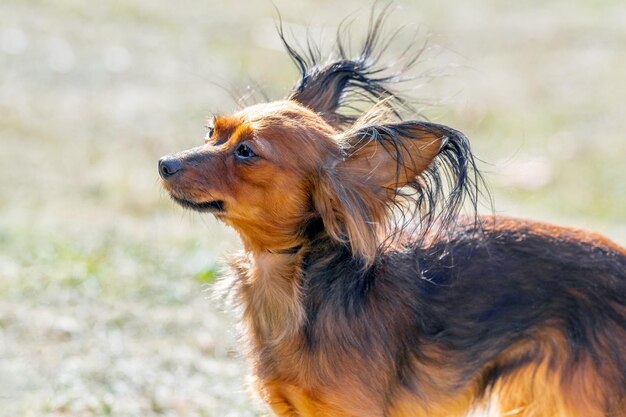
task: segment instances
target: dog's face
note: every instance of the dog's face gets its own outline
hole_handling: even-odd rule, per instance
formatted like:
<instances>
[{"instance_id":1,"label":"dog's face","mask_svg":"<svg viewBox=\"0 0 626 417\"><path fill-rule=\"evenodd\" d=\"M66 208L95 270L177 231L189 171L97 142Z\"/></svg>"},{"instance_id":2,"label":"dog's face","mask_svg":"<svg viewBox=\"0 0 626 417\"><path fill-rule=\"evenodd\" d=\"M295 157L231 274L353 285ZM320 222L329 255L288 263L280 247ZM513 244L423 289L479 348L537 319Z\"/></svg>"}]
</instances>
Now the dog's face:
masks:
<instances>
[{"instance_id":1,"label":"dog's face","mask_svg":"<svg viewBox=\"0 0 626 417\"><path fill-rule=\"evenodd\" d=\"M253 251L280 251L301 245L306 224L311 219L321 219L328 235L341 242L349 243L353 251L369 261L373 258L381 233L388 224L390 207L396 203L397 189L406 186L420 187L418 177L430 164L447 142L450 129L422 122L399 122L387 124L357 123L356 127L339 132L318 113L292 100L285 100L248 107L230 116L218 116L211 123L204 145L164 157L158 162L163 184L173 199L184 207L213 214L239 232L246 248Z\"/></svg>"},{"instance_id":2,"label":"dog's face","mask_svg":"<svg viewBox=\"0 0 626 417\"><path fill-rule=\"evenodd\" d=\"M292 101L281 101L249 107L229 116L217 116L210 122L204 145L163 157L158 163L163 185L174 200L184 207L199 211L211 213L236 229L251 248L284 249L297 245L297 229L311 213L311 190L317 173L324 163L322 157L339 153L339 148L333 139L334 130L315 113Z\"/></svg>"},{"instance_id":3,"label":"dog's face","mask_svg":"<svg viewBox=\"0 0 626 417\"><path fill-rule=\"evenodd\" d=\"M307 225L314 220L330 238L349 246L354 256L363 259L365 265L373 263L380 244L398 227L393 218L394 212L402 212L404 221L417 216L425 231L438 217L451 218L458 212L463 197L471 183L466 174L474 165L466 138L459 132L444 126L420 121L404 121L395 105L405 102L386 88L396 77L379 76L384 69L377 66L370 54L379 37L374 29L358 59L347 59L344 48L339 48L341 58L330 63L310 62L285 42L288 52L301 69L300 78L285 100L251 106L228 116L219 116L210 122L209 132L204 145L164 157L158 162L163 185L175 201L187 208L211 213L237 231L248 251L281 251L306 244ZM373 110L361 115L354 102L376 103ZM445 182L452 188L451 196L443 202L441 194ZM438 203L444 212L435 210Z\"/></svg>"}]
</instances>

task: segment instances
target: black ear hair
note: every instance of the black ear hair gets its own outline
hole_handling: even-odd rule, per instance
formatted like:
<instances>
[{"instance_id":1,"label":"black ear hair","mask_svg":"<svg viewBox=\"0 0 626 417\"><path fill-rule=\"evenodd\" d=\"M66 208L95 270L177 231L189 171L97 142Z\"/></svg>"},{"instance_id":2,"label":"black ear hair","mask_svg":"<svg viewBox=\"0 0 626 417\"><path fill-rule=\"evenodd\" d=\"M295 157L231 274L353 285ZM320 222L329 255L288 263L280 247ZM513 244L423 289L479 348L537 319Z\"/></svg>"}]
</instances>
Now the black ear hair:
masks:
<instances>
[{"instance_id":1,"label":"black ear hair","mask_svg":"<svg viewBox=\"0 0 626 417\"><path fill-rule=\"evenodd\" d=\"M381 244L392 243L395 234L400 232L411 224L419 226L418 237L424 237L433 231L433 225L439 225L441 231L446 228L456 219L466 197L470 199L475 212L478 196L478 185L481 181L466 137L460 132L446 126L420 121L360 124L339 135L337 140L344 148L344 158L325 170L314 190L314 205L329 235L339 241L348 243L355 256L363 260L365 266L373 264Z\"/></svg>"},{"instance_id":2,"label":"black ear hair","mask_svg":"<svg viewBox=\"0 0 626 417\"><path fill-rule=\"evenodd\" d=\"M391 112L397 113L402 107L414 113L406 100L390 89L392 84L407 80L404 72L413 66L420 54L421 50L409 57L410 48L405 51L397 62L403 62L403 69L391 73L391 66L379 65L380 57L401 28L397 30L385 41L382 37L382 28L390 5L386 5L378 14L373 8L370 16L366 38L359 54L353 58L349 58L349 46L345 45L343 38L350 38L347 33L348 26L342 24L337 31L336 53L340 58L323 64L320 49L311 42L307 40L307 53L300 53L287 41L281 23L278 28L279 35L288 53L300 70L300 77L287 99L294 100L318 113L332 126L339 129L348 126L356 120L363 109L358 108L360 103L375 104L383 102Z\"/></svg>"}]
</instances>

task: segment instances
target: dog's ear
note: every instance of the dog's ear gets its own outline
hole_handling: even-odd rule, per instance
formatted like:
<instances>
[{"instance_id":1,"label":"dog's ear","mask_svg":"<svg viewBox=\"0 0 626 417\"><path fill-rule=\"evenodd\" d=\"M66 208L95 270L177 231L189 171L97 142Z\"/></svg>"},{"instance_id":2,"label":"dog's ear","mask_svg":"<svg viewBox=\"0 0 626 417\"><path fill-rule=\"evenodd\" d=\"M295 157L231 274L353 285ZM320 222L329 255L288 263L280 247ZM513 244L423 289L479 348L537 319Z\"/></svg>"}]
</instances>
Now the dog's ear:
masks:
<instances>
[{"instance_id":1,"label":"dog's ear","mask_svg":"<svg viewBox=\"0 0 626 417\"><path fill-rule=\"evenodd\" d=\"M289 43L283 31L282 24L278 27L279 35L289 55L300 71L300 76L287 98L296 102L316 112L329 124L338 130L345 129L357 120L362 109L381 103L391 111L397 113L401 110L412 110L408 102L393 91L393 85L408 80L404 73L414 65L421 52L421 48L412 53L410 48L390 66L380 63L381 55L398 32L385 40L383 34L383 26L391 4L387 4L377 13L374 7L370 16L366 36L358 53L354 56L350 53L349 40L349 25L338 29L335 60L324 61L319 47L307 39L307 51L302 51Z\"/></svg>"},{"instance_id":2,"label":"dog's ear","mask_svg":"<svg viewBox=\"0 0 626 417\"><path fill-rule=\"evenodd\" d=\"M400 190L406 187L412 187L414 193L431 193L429 185L436 176L438 155L446 155L443 163L455 162L452 168L458 176L455 188L464 186L466 164L462 159L469 153L469 148L459 147L467 144L466 138L459 132L444 126L424 122L410 121L406 122L362 126L342 134L339 139L345 151L345 159L335 162L333 167L329 167L320 174L320 178L314 189L313 199L316 210L322 218L326 231L335 239L349 244L355 256L363 259L367 265L373 262L382 238L388 235L391 217L390 209L397 205L399 196L406 195ZM431 179L426 182L422 176L429 171ZM455 158L450 159L451 148ZM418 196L411 201L420 201Z\"/></svg>"},{"instance_id":3,"label":"dog's ear","mask_svg":"<svg viewBox=\"0 0 626 417\"><path fill-rule=\"evenodd\" d=\"M345 133L342 138L346 152L346 159L339 163L336 169L343 171L345 175L365 184L373 191L378 194L387 194L390 190L394 193L397 188L403 187L416 180L423 171L427 169L447 141L448 137L439 125L415 121L363 126Z\"/></svg>"}]
</instances>

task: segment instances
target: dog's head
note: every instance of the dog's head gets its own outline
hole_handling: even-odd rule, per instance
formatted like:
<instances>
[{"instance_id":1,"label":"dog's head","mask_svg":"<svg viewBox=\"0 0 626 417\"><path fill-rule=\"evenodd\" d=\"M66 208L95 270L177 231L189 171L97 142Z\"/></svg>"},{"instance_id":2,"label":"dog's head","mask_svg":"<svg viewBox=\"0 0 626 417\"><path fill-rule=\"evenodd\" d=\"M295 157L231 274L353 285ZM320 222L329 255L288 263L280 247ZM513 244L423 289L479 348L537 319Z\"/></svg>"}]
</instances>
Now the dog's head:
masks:
<instances>
[{"instance_id":1,"label":"dog's head","mask_svg":"<svg viewBox=\"0 0 626 417\"><path fill-rule=\"evenodd\" d=\"M440 203L444 179L450 180L450 193L443 203L447 210L444 216L452 216L458 208L462 194L469 189L467 173L474 165L466 138L459 132L445 126L419 121L402 121L393 105L403 101L387 88L395 77L380 77L381 69L371 57L378 40L379 21L375 21L361 53L357 59L342 58L322 66L317 59L307 60L286 43L288 52L300 67L301 77L286 100L250 106L230 115L220 115L209 121L208 132L203 145L159 159L159 171L164 186L176 202L190 209L211 213L238 231L247 249L253 251L279 251L302 245L306 226L314 219L321 220L325 232L331 237L350 246L352 252L367 264L372 262L378 248L398 226L393 219L394 209L419 215L425 225L437 217L435 206ZM359 116L345 111L349 96L357 94L375 103L374 110Z\"/></svg>"}]
</instances>

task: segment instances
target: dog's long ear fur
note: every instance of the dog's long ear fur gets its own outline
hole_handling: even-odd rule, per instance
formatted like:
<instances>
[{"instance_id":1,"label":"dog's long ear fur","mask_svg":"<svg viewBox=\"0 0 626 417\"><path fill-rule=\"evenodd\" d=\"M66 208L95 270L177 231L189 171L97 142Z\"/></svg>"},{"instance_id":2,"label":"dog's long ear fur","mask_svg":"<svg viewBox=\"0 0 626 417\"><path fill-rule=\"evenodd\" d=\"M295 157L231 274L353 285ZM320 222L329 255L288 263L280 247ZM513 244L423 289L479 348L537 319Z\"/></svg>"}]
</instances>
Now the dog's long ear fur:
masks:
<instances>
[{"instance_id":1,"label":"dog's long ear fur","mask_svg":"<svg viewBox=\"0 0 626 417\"><path fill-rule=\"evenodd\" d=\"M354 255L363 260L365 267L372 264L384 239L402 228L393 212L399 213L406 226L417 217L423 234L427 233L436 222L446 227L457 216L465 196L469 196L475 207L477 198L476 182L480 179L474 168L474 161L466 137L456 130L440 125L417 121L381 124L367 124L356 127L340 135L338 139L344 148L345 158L335 162L321 173L313 195L314 206L323 221L327 233L335 239L349 245Z\"/></svg>"},{"instance_id":2,"label":"dog's long ear fur","mask_svg":"<svg viewBox=\"0 0 626 417\"><path fill-rule=\"evenodd\" d=\"M286 39L281 24L278 29L283 44L300 71L300 77L287 99L296 101L318 113L327 123L339 130L354 123L363 109L359 107L359 103L374 104L384 102L390 111L396 113L403 109L414 112L407 101L391 90L392 84L408 80L404 73L414 65L420 55L421 49L412 54L410 47L395 61L402 65L387 66L379 64L382 53L386 50L391 40L398 34L399 30L394 33L385 41L382 36L382 27L388 11L389 4L377 14L373 9L371 14L366 38L360 51L355 57L350 57L349 45L345 45L343 39L348 37L349 25L338 28L337 37L336 54L339 58L322 64L320 48L308 41L307 53L298 52Z\"/></svg>"},{"instance_id":3,"label":"dog's long ear fur","mask_svg":"<svg viewBox=\"0 0 626 417\"><path fill-rule=\"evenodd\" d=\"M475 166L468 142L463 134L445 126L419 121L403 121L404 112L416 113L407 101L392 90L393 84L411 79L404 74L417 62L422 49L407 48L392 67L380 64L381 57L398 31L383 42L383 25L390 5L377 12L375 6L370 16L368 32L360 52L352 59L343 39L349 39L348 27L339 28L337 36L337 59L322 64L320 48L307 41L308 53L301 53L288 43L280 25L279 34L290 56L300 70L300 78L287 98L315 111L338 132L336 139L343 151L344 159L334 161L320 171L313 188L313 201L316 213L322 218L325 229L332 238L349 245L354 255L363 260L364 267L372 264L381 245L391 242L411 225L416 224L418 235L424 237L438 224L440 232L449 227L455 220L466 196L470 198L476 212L479 184L482 180Z\"/></svg>"}]
</instances>

